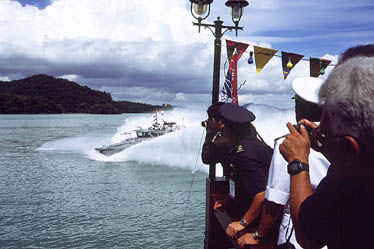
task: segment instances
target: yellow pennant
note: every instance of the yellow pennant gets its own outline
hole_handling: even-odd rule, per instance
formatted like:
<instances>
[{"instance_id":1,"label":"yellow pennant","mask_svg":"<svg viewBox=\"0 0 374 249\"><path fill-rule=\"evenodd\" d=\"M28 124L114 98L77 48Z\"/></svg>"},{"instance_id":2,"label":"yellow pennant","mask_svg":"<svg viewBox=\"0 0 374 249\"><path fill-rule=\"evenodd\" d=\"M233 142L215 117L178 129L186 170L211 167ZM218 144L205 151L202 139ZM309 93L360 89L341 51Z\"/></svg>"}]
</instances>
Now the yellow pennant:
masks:
<instances>
[{"instance_id":1,"label":"yellow pennant","mask_svg":"<svg viewBox=\"0 0 374 249\"><path fill-rule=\"evenodd\" d=\"M255 61L257 74L261 73L260 72L269 61L278 51L279 50L277 50L266 48L255 46L254 47Z\"/></svg>"}]
</instances>

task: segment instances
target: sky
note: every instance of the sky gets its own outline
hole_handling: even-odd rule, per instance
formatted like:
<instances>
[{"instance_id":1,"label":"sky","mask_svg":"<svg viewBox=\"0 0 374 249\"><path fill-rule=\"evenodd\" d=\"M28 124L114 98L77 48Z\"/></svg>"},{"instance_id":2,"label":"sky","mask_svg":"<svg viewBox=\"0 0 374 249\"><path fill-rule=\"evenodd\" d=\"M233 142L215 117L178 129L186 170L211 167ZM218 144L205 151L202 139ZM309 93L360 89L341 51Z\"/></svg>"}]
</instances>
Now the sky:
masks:
<instances>
[{"instance_id":1,"label":"sky","mask_svg":"<svg viewBox=\"0 0 374 249\"><path fill-rule=\"evenodd\" d=\"M183 106L191 106L195 105L208 106L211 100L213 65L213 52L214 37L208 29L201 29L201 33L192 23L194 19L190 12L190 2L186 0L13 0L0 0L0 80L7 81L18 79L37 74L46 74L68 79L97 90L110 92L114 100L124 100L156 104L165 103ZM329 59L336 63L338 56L348 48L360 44L374 43L374 0L332 0L328 1L316 0L251 0L239 24L245 28L235 36L235 32L226 32L222 40L221 70L220 90L224 81L226 54L225 39L306 55L304 58L316 57ZM253 103L264 104L284 108L293 107L291 83L295 78L309 75L309 65L307 61L302 61L295 66L286 80L283 79L280 57L274 57L257 76L255 66L247 63L249 53L245 53L238 64L238 83L246 82L239 91L239 104ZM212 3L210 16L204 21L212 23L218 16L224 21L224 25L232 25L229 8L225 6L223 0L216 0ZM331 66L321 78L325 79L333 67ZM251 45L247 51L253 50Z\"/></svg>"}]
</instances>

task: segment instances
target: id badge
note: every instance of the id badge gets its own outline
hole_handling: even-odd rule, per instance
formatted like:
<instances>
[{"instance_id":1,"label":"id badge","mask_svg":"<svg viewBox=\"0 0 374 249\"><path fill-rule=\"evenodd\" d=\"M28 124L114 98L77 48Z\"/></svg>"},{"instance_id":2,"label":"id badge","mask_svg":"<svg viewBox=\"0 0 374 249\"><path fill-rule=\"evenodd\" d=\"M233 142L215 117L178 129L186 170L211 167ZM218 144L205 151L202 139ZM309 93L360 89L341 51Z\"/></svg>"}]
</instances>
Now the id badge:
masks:
<instances>
[{"instance_id":1,"label":"id badge","mask_svg":"<svg viewBox=\"0 0 374 249\"><path fill-rule=\"evenodd\" d=\"M234 198L235 198L235 181L231 179L229 179L229 192L231 197Z\"/></svg>"}]
</instances>

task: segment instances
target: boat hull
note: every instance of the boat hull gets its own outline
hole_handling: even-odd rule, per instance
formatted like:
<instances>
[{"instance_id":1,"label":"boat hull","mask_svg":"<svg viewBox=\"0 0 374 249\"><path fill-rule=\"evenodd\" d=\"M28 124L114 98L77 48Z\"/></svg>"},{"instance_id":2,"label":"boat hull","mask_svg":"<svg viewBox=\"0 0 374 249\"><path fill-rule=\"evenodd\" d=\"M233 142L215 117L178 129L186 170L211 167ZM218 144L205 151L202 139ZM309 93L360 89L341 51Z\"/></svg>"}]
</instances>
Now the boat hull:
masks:
<instances>
[{"instance_id":1,"label":"boat hull","mask_svg":"<svg viewBox=\"0 0 374 249\"><path fill-rule=\"evenodd\" d=\"M110 146L98 148L95 148L95 150L107 156L111 156L112 155L120 152L136 144L123 144L119 146Z\"/></svg>"}]
</instances>

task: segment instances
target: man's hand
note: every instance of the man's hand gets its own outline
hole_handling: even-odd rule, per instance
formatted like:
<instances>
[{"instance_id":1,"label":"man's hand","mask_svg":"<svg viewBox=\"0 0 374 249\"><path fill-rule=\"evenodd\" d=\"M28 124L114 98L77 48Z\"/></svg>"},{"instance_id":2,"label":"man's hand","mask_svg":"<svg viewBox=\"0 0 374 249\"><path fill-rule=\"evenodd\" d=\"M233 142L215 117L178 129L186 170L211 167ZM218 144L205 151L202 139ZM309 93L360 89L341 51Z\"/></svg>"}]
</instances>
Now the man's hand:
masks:
<instances>
[{"instance_id":1,"label":"man's hand","mask_svg":"<svg viewBox=\"0 0 374 249\"><path fill-rule=\"evenodd\" d=\"M226 230L226 234L233 239L235 238L238 232L242 231L245 227L241 225L239 221L235 221L237 222L233 222L229 224Z\"/></svg>"},{"instance_id":2,"label":"man's hand","mask_svg":"<svg viewBox=\"0 0 374 249\"><path fill-rule=\"evenodd\" d=\"M221 209L223 209L227 201L226 199L221 199L223 200L217 200L214 205L214 207L213 207L215 212L221 211Z\"/></svg>"},{"instance_id":3,"label":"man's hand","mask_svg":"<svg viewBox=\"0 0 374 249\"><path fill-rule=\"evenodd\" d=\"M306 119L302 119L297 123L302 123L311 128L314 129L318 127L318 125Z\"/></svg>"},{"instance_id":4,"label":"man's hand","mask_svg":"<svg viewBox=\"0 0 374 249\"><path fill-rule=\"evenodd\" d=\"M310 139L311 139L311 148L319 152L321 152L321 147L318 140L317 134L316 130L317 132L318 125L305 119L303 119L299 121L303 123L307 126L311 127L313 130L313 131L312 135Z\"/></svg>"},{"instance_id":5,"label":"man's hand","mask_svg":"<svg viewBox=\"0 0 374 249\"><path fill-rule=\"evenodd\" d=\"M237 241L240 247L244 248L247 245L257 245L261 244L261 241L257 240L254 239L254 234L252 233L245 233L247 234L242 235Z\"/></svg>"},{"instance_id":6,"label":"man's hand","mask_svg":"<svg viewBox=\"0 0 374 249\"><path fill-rule=\"evenodd\" d=\"M279 147L280 152L284 158L287 162L291 162L296 159L297 159L303 162L308 162L308 158L310 151L310 141L308 133L306 129L302 124L300 127L300 134L292 124L288 122L287 126L290 132L290 134L286 136L285 140L283 142Z\"/></svg>"}]
</instances>

